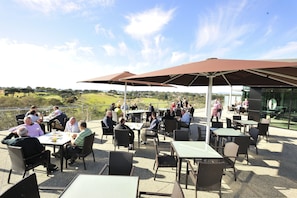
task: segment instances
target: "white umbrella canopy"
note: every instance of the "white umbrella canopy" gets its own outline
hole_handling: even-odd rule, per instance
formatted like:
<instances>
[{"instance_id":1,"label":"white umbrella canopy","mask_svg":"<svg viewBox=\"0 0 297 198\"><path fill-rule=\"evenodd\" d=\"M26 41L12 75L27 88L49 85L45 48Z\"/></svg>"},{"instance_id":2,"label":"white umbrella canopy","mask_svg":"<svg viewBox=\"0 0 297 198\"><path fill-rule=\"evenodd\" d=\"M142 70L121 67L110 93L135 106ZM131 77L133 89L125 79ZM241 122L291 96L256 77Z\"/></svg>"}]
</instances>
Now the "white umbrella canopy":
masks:
<instances>
[{"instance_id":1,"label":"white umbrella canopy","mask_svg":"<svg viewBox=\"0 0 297 198\"><path fill-rule=\"evenodd\" d=\"M207 121L206 142L209 143L211 109L212 85L226 85L230 86L234 85L253 86L257 86L262 87L267 86L280 87L297 86L297 62L276 61L254 60L245 60L223 59L211 58L204 61L195 62L172 67L124 78L129 80L146 81L170 84L174 85L193 86L208 86L207 104Z\"/></svg>"},{"instance_id":2,"label":"white umbrella canopy","mask_svg":"<svg viewBox=\"0 0 297 198\"><path fill-rule=\"evenodd\" d=\"M124 104L126 107L126 98L127 86L157 86L174 87L172 86L167 84L155 82L144 81L130 80L124 78L135 76L136 75L127 71L124 71L124 72L112 74L110 75L102 76L81 81L78 82L83 83L95 83L108 84L121 85L125 85L124 98ZM126 109L124 109L124 114L126 114Z\"/></svg>"}]
</instances>

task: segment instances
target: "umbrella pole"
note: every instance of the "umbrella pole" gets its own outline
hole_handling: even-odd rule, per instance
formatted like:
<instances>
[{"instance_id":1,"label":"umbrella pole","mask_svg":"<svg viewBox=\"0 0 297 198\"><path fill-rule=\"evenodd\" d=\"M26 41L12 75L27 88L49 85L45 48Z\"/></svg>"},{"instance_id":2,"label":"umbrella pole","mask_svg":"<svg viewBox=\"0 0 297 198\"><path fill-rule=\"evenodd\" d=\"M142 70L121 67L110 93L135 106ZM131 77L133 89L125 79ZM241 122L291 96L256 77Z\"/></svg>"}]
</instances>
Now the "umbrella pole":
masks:
<instances>
[{"instance_id":1,"label":"umbrella pole","mask_svg":"<svg viewBox=\"0 0 297 198\"><path fill-rule=\"evenodd\" d=\"M126 98L127 86L127 82L125 82L125 86L124 97L124 108L123 115L125 119L126 117Z\"/></svg>"},{"instance_id":2,"label":"umbrella pole","mask_svg":"<svg viewBox=\"0 0 297 198\"><path fill-rule=\"evenodd\" d=\"M205 140L207 144L209 144L210 134L210 128L211 112L211 102L212 90L213 80L213 76L209 76L209 80L207 100L207 121L206 132L206 136Z\"/></svg>"}]
</instances>

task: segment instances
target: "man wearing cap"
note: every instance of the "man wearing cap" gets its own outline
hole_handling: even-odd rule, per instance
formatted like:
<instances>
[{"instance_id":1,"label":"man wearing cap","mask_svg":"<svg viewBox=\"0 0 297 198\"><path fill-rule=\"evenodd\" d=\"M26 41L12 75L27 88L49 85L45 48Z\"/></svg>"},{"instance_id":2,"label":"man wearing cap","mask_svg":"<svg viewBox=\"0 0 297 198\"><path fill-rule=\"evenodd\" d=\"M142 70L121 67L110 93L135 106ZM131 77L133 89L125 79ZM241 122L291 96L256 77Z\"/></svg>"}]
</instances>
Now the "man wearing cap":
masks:
<instances>
[{"instance_id":1,"label":"man wearing cap","mask_svg":"<svg viewBox=\"0 0 297 198\"><path fill-rule=\"evenodd\" d=\"M31 157L37 155L37 156L26 161L27 164L34 163L41 160L41 158L45 159L46 164L45 162L44 166L48 168L47 169L48 174L53 171L57 170L57 166L55 164L51 164L50 161L50 152L49 150L45 150L45 147L41 144L37 138L31 137L28 136L28 131L26 127L20 127L14 132L12 132L8 135L2 140L2 143L5 144L13 146L17 146L22 147L22 150L25 158Z\"/></svg>"}]
</instances>

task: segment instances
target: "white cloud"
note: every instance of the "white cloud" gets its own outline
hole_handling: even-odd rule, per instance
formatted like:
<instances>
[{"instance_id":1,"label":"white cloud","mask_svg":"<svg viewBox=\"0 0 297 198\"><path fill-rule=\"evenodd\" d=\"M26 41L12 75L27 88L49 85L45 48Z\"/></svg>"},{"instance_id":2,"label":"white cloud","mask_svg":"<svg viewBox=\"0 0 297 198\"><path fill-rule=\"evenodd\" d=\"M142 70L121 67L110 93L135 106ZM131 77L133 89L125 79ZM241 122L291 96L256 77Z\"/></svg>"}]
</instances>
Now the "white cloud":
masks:
<instances>
[{"instance_id":1,"label":"white cloud","mask_svg":"<svg viewBox=\"0 0 297 198\"><path fill-rule=\"evenodd\" d=\"M81 46L75 42L70 42L63 45L51 48L47 46L39 46L28 43L23 43L6 39L0 39L0 53L1 55L0 64L5 71L5 76L3 72L0 79L1 86L6 87L14 86L17 87L25 87L29 86L33 87L40 86L59 88L68 88L75 89L83 86L76 83L77 81L89 78L94 75L97 76L96 71L100 77L98 70L98 62L96 62L91 49L87 46ZM102 65L102 69L108 66Z\"/></svg>"},{"instance_id":2,"label":"white cloud","mask_svg":"<svg viewBox=\"0 0 297 198\"><path fill-rule=\"evenodd\" d=\"M172 52L172 55L170 61L172 64L178 63L184 60L188 57L187 53L181 52L174 51L176 52Z\"/></svg>"},{"instance_id":3,"label":"white cloud","mask_svg":"<svg viewBox=\"0 0 297 198\"><path fill-rule=\"evenodd\" d=\"M165 11L157 7L140 13L132 14L131 15L125 17L128 19L128 24L125 28L125 32L133 37L138 39L142 39L144 37L151 36L155 34L160 32L165 25L169 23L173 16L175 9L171 9L167 11Z\"/></svg>"},{"instance_id":4,"label":"white cloud","mask_svg":"<svg viewBox=\"0 0 297 198\"><path fill-rule=\"evenodd\" d=\"M115 56L116 54L116 50L112 45L108 44L104 45L102 47L105 51L108 56Z\"/></svg>"},{"instance_id":5,"label":"white cloud","mask_svg":"<svg viewBox=\"0 0 297 198\"><path fill-rule=\"evenodd\" d=\"M250 30L251 25L247 24L242 24L239 17L242 11L246 5L246 1L241 1L240 3L236 4L227 5L213 9L207 13L204 13L204 15L199 15L199 24L197 28L196 40L196 44L195 46L198 50L203 48L204 49L208 48L215 49L222 49L226 52L235 47L242 44L244 37Z\"/></svg>"},{"instance_id":6,"label":"white cloud","mask_svg":"<svg viewBox=\"0 0 297 198\"><path fill-rule=\"evenodd\" d=\"M95 31L97 34L104 35L106 37L110 38L114 38L114 35L111 30L108 30L103 27L99 24L96 24L95 27Z\"/></svg>"},{"instance_id":7,"label":"white cloud","mask_svg":"<svg viewBox=\"0 0 297 198\"><path fill-rule=\"evenodd\" d=\"M275 59L282 58L280 59L289 58L296 58L297 50L297 41L287 42L284 46L278 46L280 47L271 50L266 53L259 58L261 59Z\"/></svg>"},{"instance_id":8,"label":"white cloud","mask_svg":"<svg viewBox=\"0 0 297 198\"><path fill-rule=\"evenodd\" d=\"M89 7L99 6L106 7L111 6L114 4L114 0L15 0L18 2L24 5L30 9L39 11L40 12L47 14L58 11L61 11L67 13L73 12L75 11L87 9Z\"/></svg>"}]
</instances>

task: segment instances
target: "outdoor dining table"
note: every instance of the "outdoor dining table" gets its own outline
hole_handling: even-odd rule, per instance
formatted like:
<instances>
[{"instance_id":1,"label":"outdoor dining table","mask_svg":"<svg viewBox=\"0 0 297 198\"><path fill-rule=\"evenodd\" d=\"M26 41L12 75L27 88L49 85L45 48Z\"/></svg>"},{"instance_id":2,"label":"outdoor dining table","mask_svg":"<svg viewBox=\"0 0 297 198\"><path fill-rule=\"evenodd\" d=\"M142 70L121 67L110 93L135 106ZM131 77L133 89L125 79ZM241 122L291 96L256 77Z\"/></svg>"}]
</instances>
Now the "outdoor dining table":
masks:
<instances>
[{"instance_id":1,"label":"outdoor dining table","mask_svg":"<svg viewBox=\"0 0 297 198\"><path fill-rule=\"evenodd\" d=\"M241 132L232 128L214 128L216 129L212 129L212 133L216 136L215 141L215 147L218 152L219 145L218 147L218 142L220 142L220 139L224 137L230 137L232 138L242 136L246 136Z\"/></svg>"},{"instance_id":2,"label":"outdoor dining table","mask_svg":"<svg viewBox=\"0 0 297 198\"><path fill-rule=\"evenodd\" d=\"M91 197L110 198L114 198L118 197L125 198L134 198L138 196L139 176L128 176L106 175L92 175L80 174L75 177L62 193L59 197L64 198L81 198L85 197L87 198Z\"/></svg>"},{"instance_id":3,"label":"outdoor dining table","mask_svg":"<svg viewBox=\"0 0 297 198\"><path fill-rule=\"evenodd\" d=\"M42 144L46 146L46 145L59 146L60 148L61 155L60 160L60 171L63 172L63 167L64 151L63 146L69 142L71 141L70 134L67 132L62 132L54 131L38 137L38 139L40 142Z\"/></svg>"},{"instance_id":4,"label":"outdoor dining table","mask_svg":"<svg viewBox=\"0 0 297 198\"><path fill-rule=\"evenodd\" d=\"M144 124L144 123L129 122L125 122L125 123L129 128L133 130L137 130L138 132L138 149L140 146L140 133L142 128Z\"/></svg>"},{"instance_id":5,"label":"outdoor dining table","mask_svg":"<svg viewBox=\"0 0 297 198\"><path fill-rule=\"evenodd\" d=\"M243 127L244 125L244 132L249 132L247 130L247 126L249 126L250 127L258 124L258 122L253 120L233 120L233 121L242 125Z\"/></svg>"},{"instance_id":6,"label":"outdoor dining table","mask_svg":"<svg viewBox=\"0 0 297 198\"><path fill-rule=\"evenodd\" d=\"M177 181L180 182L181 170L182 164L182 160L188 159L192 159L194 160L199 159L203 160L210 159L222 159L223 157L209 145L207 143L200 141L172 141L171 144L172 149L173 149L177 156L178 161L177 166L176 172L177 176Z\"/></svg>"}]
</instances>

